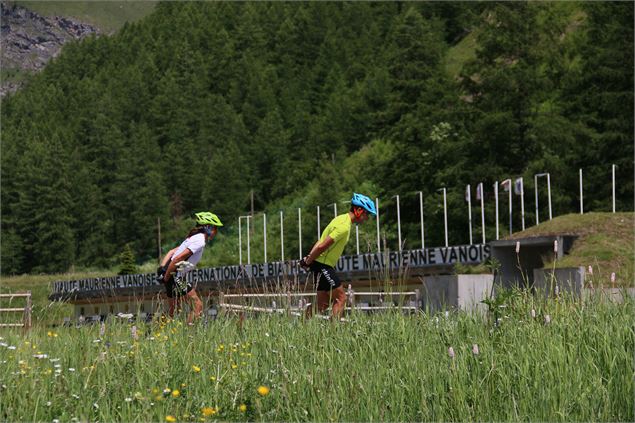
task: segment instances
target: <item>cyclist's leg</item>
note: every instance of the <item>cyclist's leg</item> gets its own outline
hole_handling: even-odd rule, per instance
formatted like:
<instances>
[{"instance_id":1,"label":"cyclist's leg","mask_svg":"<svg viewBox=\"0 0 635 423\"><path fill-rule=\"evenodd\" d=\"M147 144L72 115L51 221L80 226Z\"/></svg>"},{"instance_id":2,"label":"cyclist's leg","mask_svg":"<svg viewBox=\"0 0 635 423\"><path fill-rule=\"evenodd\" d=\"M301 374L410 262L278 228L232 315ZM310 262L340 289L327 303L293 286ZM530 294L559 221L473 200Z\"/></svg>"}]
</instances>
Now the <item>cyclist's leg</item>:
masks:
<instances>
[{"instance_id":1,"label":"cyclist's leg","mask_svg":"<svg viewBox=\"0 0 635 423\"><path fill-rule=\"evenodd\" d=\"M346 293L343 287L341 285L331 291L331 295L333 303L332 312L333 317L340 318L346 304Z\"/></svg>"},{"instance_id":2,"label":"cyclist's leg","mask_svg":"<svg viewBox=\"0 0 635 423\"><path fill-rule=\"evenodd\" d=\"M195 289L191 289L186 295L187 298L191 305L192 309L188 316L187 322L192 323L194 318L199 318L202 314L203 304Z\"/></svg>"}]
</instances>

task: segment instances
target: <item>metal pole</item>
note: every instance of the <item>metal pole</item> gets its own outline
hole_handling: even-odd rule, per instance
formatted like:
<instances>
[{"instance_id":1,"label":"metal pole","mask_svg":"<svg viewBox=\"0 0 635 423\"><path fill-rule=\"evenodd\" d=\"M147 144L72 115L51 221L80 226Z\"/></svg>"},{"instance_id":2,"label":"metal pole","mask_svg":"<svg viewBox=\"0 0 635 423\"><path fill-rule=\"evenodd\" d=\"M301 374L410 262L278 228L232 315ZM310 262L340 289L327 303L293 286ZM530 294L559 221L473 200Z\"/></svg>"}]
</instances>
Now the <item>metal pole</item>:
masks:
<instances>
[{"instance_id":1,"label":"metal pole","mask_svg":"<svg viewBox=\"0 0 635 423\"><path fill-rule=\"evenodd\" d=\"M520 185L521 205L521 213L522 229L524 232L525 228L525 223L524 204L524 186L523 179L524 178L520 177Z\"/></svg>"},{"instance_id":2,"label":"metal pole","mask_svg":"<svg viewBox=\"0 0 635 423\"><path fill-rule=\"evenodd\" d=\"M582 169L579 169L579 189L580 209L580 214L583 214L583 173Z\"/></svg>"},{"instance_id":3,"label":"metal pole","mask_svg":"<svg viewBox=\"0 0 635 423\"><path fill-rule=\"evenodd\" d=\"M360 254L359 245L359 238L358 225L355 226L356 236L356 252L358 256Z\"/></svg>"},{"instance_id":4,"label":"metal pole","mask_svg":"<svg viewBox=\"0 0 635 423\"><path fill-rule=\"evenodd\" d=\"M549 216L549 220L553 219L552 218L552 210L551 199L550 180L550 175L551 174L547 173L547 177L548 193L548 198Z\"/></svg>"},{"instance_id":5,"label":"metal pole","mask_svg":"<svg viewBox=\"0 0 635 423\"><path fill-rule=\"evenodd\" d=\"M509 179L509 193L508 197L509 205L509 234L512 235L512 181L513 180Z\"/></svg>"},{"instance_id":6,"label":"metal pole","mask_svg":"<svg viewBox=\"0 0 635 423\"><path fill-rule=\"evenodd\" d=\"M337 203L335 203L337 202L333 203L334 209L334 217L337 217Z\"/></svg>"},{"instance_id":7,"label":"metal pole","mask_svg":"<svg viewBox=\"0 0 635 423\"><path fill-rule=\"evenodd\" d=\"M445 245L447 248L449 244L448 239L448 231L447 210L447 201L446 188L443 188L444 206L444 218L445 238Z\"/></svg>"},{"instance_id":8,"label":"metal pole","mask_svg":"<svg viewBox=\"0 0 635 423\"><path fill-rule=\"evenodd\" d=\"M396 195L392 198L396 198L397 212L398 233L398 251L401 251L402 249L401 227L400 222L400 208L399 195Z\"/></svg>"},{"instance_id":9,"label":"metal pole","mask_svg":"<svg viewBox=\"0 0 635 423\"><path fill-rule=\"evenodd\" d=\"M423 198L422 191L419 191L419 197L420 213L421 233L421 240L422 250L426 249L425 248L425 235L424 228L423 207Z\"/></svg>"},{"instance_id":10,"label":"metal pole","mask_svg":"<svg viewBox=\"0 0 635 423\"><path fill-rule=\"evenodd\" d=\"M299 245L299 259L302 259L303 255L302 254L302 234L301 215L301 208L298 208L298 225Z\"/></svg>"},{"instance_id":11,"label":"metal pole","mask_svg":"<svg viewBox=\"0 0 635 423\"><path fill-rule=\"evenodd\" d=\"M281 249L281 261L284 261L284 239L283 220L283 212L281 209L280 214L280 229Z\"/></svg>"},{"instance_id":12,"label":"metal pole","mask_svg":"<svg viewBox=\"0 0 635 423\"><path fill-rule=\"evenodd\" d=\"M473 244L472 231L472 221L471 200L471 187L469 183L466 188L467 195L468 209L469 230L469 244L471 245Z\"/></svg>"},{"instance_id":13,"label":"metal pole","mask_svg":"<svg viewBox=\"0 0 635 423\"><path fill-rule=\"evenodd\" d=\"M317 206L317 239L319 240L321 236L320 219L320 206Z\"/></svg>"},{"instance_id":14,"label":"metal pole","mask_svg":"<svg viewBox=\"0 0 635 423\"><path fill-rule=\"evenodd\" d=\"M263 224L264 252L264 261L266 264L267 260L267 226L266 215L267 214L263 213Z\"/></svg>"},{"instance_id":15,"label":"metal pole","mask_svg":"<svg viewBox=\"0 0 635 423\"><path fill-rule=\"evenodd\" d=\"M535 212L536 225L540 224L539 223L539 206L538 191L537 178L538 174L534 175L535 198L535 200L536 214Z\"/></svg>"},{"instance_id":16,"label":"metal pole","mask_svg":"<svg viewBox=\"0 0 635 423\"><path fill-rule=\"evenodd\" d=\"M239 228L239 264L242 265L242 246L241 227L241 217L238 218Z\"/></svg>"},{"instance_id":17,"label":"metal pole","mask_svg":"<svg viewBox=\"0 0 635 423\"><path fill-rule=\"evenodd\" d=\"M616 170L616 166L614 163L612 166L612 210L614 214L616 211L616 185L615 180L616 180L615 176Z\"/></svg>"},{"instance_id":18,"label":"metal pole","mask_svg":"<svg viewBox=\"0 0 635 423\"><path fill-rule=\"evenodd\" d=\"M485 226L485 222L484 201L484 197L483 184L482 182L478 185L480 185L480 190L481 212L482 233L482 243L484 244L486 243Z\"/></svg>"},{"instance_id":19,"label":"metal pole","mask_svg":"<svg viewBox=\"0 0 635 423\"><path fill-rule=\"evenodd\" d=\"M249 264L251 263L250 256L250 217L252 216L247 216L247 264Z\"/></svg>"},{"instance_id":20,"label":"metal pole","mask_svg":"<svg viewBox=\"0 0 635 423\"><path fill-rule=\"evenodd\" d=\"M499 238L499 220L498 199L498 182L497 180L494 184L495 198L495 214L496 234L496 240L500 239Z\"/></svg>"},{"instance_id":21,"label":"metal pole","mask_svg":"<svg viewBox=\"0 0 635 423\"><path fill-rule=\"evenodd\" d=\"M379 208L379 202L378 198L375 199L376 211L376 221L377 241L377 252L379 253L381 252L380 243L380 235Z\"/></svg>"}]
</instances>

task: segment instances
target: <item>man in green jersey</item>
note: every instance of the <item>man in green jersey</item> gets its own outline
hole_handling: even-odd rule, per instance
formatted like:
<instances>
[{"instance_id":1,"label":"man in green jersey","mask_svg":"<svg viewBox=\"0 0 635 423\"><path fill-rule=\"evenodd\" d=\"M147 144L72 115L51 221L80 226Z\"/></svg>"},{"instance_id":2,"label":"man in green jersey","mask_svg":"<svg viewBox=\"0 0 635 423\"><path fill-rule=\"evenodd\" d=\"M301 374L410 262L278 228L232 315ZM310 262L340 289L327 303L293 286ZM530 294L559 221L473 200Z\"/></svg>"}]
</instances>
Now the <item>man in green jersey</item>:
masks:
<instances>
[{"instance_id":1,"label":"man in green jersey","mask_svg":"<svg viewBox=\"0 0 635 423\"><path fill-rule=\"evenodd\" d=\"M369 219L369 215L376 216L375 203L365 195L354 193L352 198L349 212L335 217L324 230L320 238L314 245L309 254L300 261L301 266L313 274L317 289L317 306L318 312L324 312L333 301L332 313L334 317L339 317L344 309L346 300L346 294L335 271L335 267L349 239L352 223L362 223ZM313 304L306 309L306 317L312 316Z\"/></svg>"}]
</instances>

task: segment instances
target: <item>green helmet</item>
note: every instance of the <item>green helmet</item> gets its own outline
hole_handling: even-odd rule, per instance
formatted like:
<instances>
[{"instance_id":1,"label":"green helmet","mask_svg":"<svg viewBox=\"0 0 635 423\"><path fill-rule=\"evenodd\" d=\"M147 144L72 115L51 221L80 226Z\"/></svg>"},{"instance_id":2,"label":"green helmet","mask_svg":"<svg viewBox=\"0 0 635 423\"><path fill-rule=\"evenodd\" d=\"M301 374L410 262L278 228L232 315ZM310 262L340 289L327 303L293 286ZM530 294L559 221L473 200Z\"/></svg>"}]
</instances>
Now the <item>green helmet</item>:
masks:
<instances>
[{"instance_id":1,"label":"green helmet","mask_svg":"<svg viewBox=\"0 0 635 423\"><path fill-rule=\"evenodd\" d=\"M218 216L213 213L209 212L200 212L195 214L196 223L199 225L211 225L219 227L223 225Z\"/></svg>"}]
</instances>

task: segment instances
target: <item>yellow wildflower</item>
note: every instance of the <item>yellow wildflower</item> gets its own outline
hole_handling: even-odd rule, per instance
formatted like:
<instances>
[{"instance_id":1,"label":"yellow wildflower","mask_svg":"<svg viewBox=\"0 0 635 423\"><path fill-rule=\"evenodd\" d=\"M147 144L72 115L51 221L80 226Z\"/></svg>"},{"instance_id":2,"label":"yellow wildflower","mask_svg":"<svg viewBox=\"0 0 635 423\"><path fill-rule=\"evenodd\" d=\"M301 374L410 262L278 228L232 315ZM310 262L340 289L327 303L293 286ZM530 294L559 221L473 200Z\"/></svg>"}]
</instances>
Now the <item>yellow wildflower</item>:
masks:
<instances>
[{"instance_id":1,"label":"yellow wildflower","mask_svg":"<svg viewBox=\"0 0 635 423\"><path fill-rule=\"evenodd\" d=\"M271 389L266 386L264 386L262 385L257 388L257 391L261 396L265 396L269 394L270 390Z\"/></svg>"},{"instance_id":2,"label":"yellow wildflower","mask_svg":"<svg viewBox=\"0 0 635 423\"><path fill-rule=\"evenodd\" d=\"M201 368L195 365L193 365L192 368L193 371L197 373L201 371Z\"/></svg>"},{"instance_id":3,"label":"yellow wildflower","mask_svg":"<svg viewBox=\"0 0 635 423\"><path fill-rule=\"evenodd\" d=\"M176 398L180 396L180 391L177 389L176 389L172 391L172 394L171 392L172 397Z\"/></svg>"},{"instance_id":4,"label":"yellow wildflower","mask_svg":"<svg viewBox=\"0 0 635 423\"><path fill-rule=\"evenodd\" d=\"M215 376L211 376L210 379L210 381L216 381L216 377Z\"/></svg>"},{"instance_id":5,"label":"yellow wildflower","mask_svg":"<svg viewBox=\"0 0 635 423\"><path fill-rule=\"evenodd\" d=\"M239 406L239 410L242 412L246 412L247 408L246 404L242 404Z\"/></svg>"},{"instance_id":6,"label":"yellow wildflower","mask_svg":"<svg viewBox=\"0 0 635 423\"><path fill-rule=\"evenodd\" d=\"M238 366L237 364L233 363L232 362L231 367L232 369L236 369Z\"/></svg>"},{"instance_id":7,"label":"yellow wildflower","mask_svg":"<svg viewBox=\"0 0 635 423\"><path fill-rule=\"evenodd\" d=\"M176 422L177 419L173 416L171 415L169 415L165 417L166 422L170 422L171 423Z\"/></svg>"},{"instance_id":8,"label":"yellow wildflower","mask_svg":"<svg viewBox=\"0 0 635 423\"><path fill-rule=\"evenodd\" d=\"M217 410L213 407L206 407L202 408L202 414L205 416L211 416L217 413Z\"/></svg>"}]
</instances>

